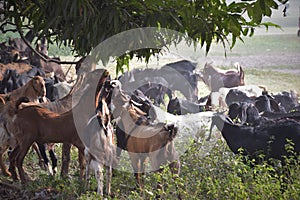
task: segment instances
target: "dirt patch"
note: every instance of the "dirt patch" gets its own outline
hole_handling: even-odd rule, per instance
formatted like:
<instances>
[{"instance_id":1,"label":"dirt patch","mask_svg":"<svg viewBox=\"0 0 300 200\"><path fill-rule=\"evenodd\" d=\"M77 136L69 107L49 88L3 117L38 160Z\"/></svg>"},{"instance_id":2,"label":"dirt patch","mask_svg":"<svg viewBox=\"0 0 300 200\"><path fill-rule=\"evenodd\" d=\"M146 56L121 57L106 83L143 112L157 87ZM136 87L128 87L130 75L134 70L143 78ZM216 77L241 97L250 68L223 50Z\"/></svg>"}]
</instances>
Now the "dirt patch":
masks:
<instances>
[{"instance_id":1,"label":"dirt patch","mask_svg":"<svg viewBox=\"0 0 300 200\"><path fill-rule=\"evenodd\" d=\"M289 73L295 73L300 74L300 56L299 52L294 54L282 55L260 55L238 56L232 56L225 58L221 56L211 56L206 59L207 62L213 62L214 65L219 66L225 66L229 67L234 65L234 63L239 63L245 68L269 69L275 69L273 70Z\"/></svg>"},{"instance_id":2,"label":"dirt patch","mask_svg":"<svg viewBox=\"0 0 300 200\"><path fill-rule=\"evenodd\" d=\"M52 199L56 199L59 197L59 193L58 192L54 190L49 188L47 189L39 189L35 191L30 191L22 188L22 186L18 185L14 184L16 183L3 182L5 181L1 182L0 183L0 195L1 199L10 200L23 200L28 199L33 200L33 199L37 200L44 199L42 200Z\"/></svg>"}]
</instances>

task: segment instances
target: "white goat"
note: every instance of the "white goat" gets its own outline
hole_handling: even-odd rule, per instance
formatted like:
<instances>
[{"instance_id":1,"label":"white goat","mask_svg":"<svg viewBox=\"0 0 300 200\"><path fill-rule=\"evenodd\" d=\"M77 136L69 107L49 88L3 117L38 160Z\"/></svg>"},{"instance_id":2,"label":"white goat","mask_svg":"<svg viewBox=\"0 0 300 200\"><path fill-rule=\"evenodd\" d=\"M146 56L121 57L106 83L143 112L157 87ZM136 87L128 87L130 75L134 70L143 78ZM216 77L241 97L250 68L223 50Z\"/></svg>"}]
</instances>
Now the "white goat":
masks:
<instances>
[{"instance_id":1,"label":"white goat","mask_svg":"<svg viewBox=\"0 0 300 200\"><path fill-rule=\"evenodd\" d=\"M184 153L186 149L184 148L190 145L191 140L197 140L198 138L202 138L206 137L210 138L209 131L209 129L211 122L212 117L215 112L209 111L190 114L180 115L174 115L164 111L161 108L154 106L154 108L157 114L157 121L162 122L173 123L178 127L178 131L177 135L174 140L175 142L175 146L180 147L178 148L177 149L178 153Z\"/></svg>"},{"instance_id":2,"label":"white goat","mask_svg":"<svg viewBox=\"0 0 300 200\"><path fill-rule=\"evenodd\" d=\"M106 128L100 126L96 115L90 121L88 125L85 130L85 134L88 137L85 143L85 148L84 152L86 160L86 184L88 183L89 175L90 170L93 170L98 184L97 189L97 194L103 195L103 179L104 179L103 175L104 165L106 169L106 192L109 196L111 192L111 186L112 166L114 161L113 157L115 153L115 148L113 142L113 128L110 122Z\"/></svg>"},{"instance_id":3,"label":"white goat","mask_svg":"<svg viewBox=\"0 0 300 200\"><path fill-rule=\"evenodd\" d=\"M260 86L254 85L243 85L245 86L241 86L229 88L221 88L216 92L212 92L211 95L211 104L212 108L218 108L223 109L227 107L225 100L226 96L231 89L236 89L246 93L247 96L256 97L260 96L262 94L263 90Z\"/></svg>"}]
</instances>

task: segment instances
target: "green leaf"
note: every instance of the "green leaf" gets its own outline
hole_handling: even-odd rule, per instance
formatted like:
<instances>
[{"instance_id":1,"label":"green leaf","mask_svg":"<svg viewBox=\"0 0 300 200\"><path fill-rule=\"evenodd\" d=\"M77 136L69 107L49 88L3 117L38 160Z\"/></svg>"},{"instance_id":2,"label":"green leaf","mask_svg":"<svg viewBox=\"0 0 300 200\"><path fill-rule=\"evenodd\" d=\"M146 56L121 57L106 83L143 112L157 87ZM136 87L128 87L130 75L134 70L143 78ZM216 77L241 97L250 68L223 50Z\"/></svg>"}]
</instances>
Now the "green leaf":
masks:
<instances>
[{"instance_id":1,"label":"green leaf","mask_svg":"<svg viewBox=\"0 0 300 200\"><path fill-rule=\"evenodd\" d=\"M236 42L236 36L233 35L232 38L232 43L230 47L231 50L234 46Z\"/></svg>"},{"instance_id":2,"label":"green leaf","mask_svg":"<svg viewBox=\"0 0 300 200\"><path fill-rule=\"evenodd\" d=\"M243 31L243 35L246 36L247 36L248 32L249 32L249 28L245 28Z\"/></svg>"}]
</instances>

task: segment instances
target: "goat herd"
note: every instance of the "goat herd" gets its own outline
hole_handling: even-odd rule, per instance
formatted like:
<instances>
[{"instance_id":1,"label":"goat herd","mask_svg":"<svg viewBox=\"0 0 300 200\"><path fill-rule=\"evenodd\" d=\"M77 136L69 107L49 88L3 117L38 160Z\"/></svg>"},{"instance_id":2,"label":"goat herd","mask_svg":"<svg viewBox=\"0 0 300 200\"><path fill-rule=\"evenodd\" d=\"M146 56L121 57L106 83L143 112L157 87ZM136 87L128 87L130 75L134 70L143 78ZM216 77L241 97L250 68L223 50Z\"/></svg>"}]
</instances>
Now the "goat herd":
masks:
<instances>
[{"instance_id":1,"label":"goat herd","mask_svg":"<svg viewBox=\"0 0 300 200\"><path fill-rule=\"evenodd\" d=\"M168 64L158 69L135 69L122 75L116 80L112 80L107 70L99 69L89 72L78 70L77 80L65 97L46 98L49 89L45 85L45 80L52 79L45 76L45 72L55 72L57 79L66 79L62 74L50 67L32 62L34 56L29 51L29 60L19 59L21 53L28 53L28 50L20 50L11 57L12 47L1 44L1 68L2 72L1 91L0 149L0 166L3 175L11 176L15 181L19 177L22 183L26 183L29 179L22 165L28 151L32 145L45 163L41 164L46 167L50 174L56 173L57 159L54 151L55 143L63 143L62 150L62 158L61 175L67 175L70 159L70 147L74 144L78 149L78 156L81 179L89 176L89 170L94 170L98 184L97 192L103 196L103 169L106 168L106 194L111 194L112 168L118 164L122 150L126 150L129 155L138 187L143 187L141 176L145 169L145 161L148 156L152 169L159 171L162 165L168 164L175 179L180 173L180 160L174 144L174 139L181 132L178 124L159 121L157 113L158 106L165 106L169 114L188 116L192 113L196 113L209 111L214 114L206 116L211 120L211 130L209 140L214 124L220 130L230 149L235 153L239 153L240 148L244 149L243 154L248 155L258 160L260 152L268 158L280 159L284 165L284 156L289 155L285 148L286 144L292 141L296 153L300 153L300 118L298 98L296 92L284 92L274 95L269 94L266 90L256 86L245 85L243 68L239 66L237 70L232 70L221 72L207 63L202 72L197 72L195 63L184 60ZM212 91L208 96L198 99L198 83L201 79ZM5 165L3 155L9 147L9 170ZM50 166L45 150L49 149L52 165ZM224 108L229 111L227 115L215 111ZM175 91L179 91L185 98L175 97ZM25 63L28 68L20 68ZM169 99L168 106L165 99ZM14 69L9 67L15 65Z\"/></svg>"}]
</instances>

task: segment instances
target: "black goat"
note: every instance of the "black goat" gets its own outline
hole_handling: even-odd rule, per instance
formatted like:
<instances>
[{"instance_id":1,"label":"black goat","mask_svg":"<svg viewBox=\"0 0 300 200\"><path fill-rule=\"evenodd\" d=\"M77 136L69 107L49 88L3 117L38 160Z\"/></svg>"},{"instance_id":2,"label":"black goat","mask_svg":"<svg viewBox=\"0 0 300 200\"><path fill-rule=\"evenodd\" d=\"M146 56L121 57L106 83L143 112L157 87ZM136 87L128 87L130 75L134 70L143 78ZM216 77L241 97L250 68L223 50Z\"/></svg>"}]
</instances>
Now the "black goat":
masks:
<instances>
[{"instance_id":1,"label":"black goat","mask_svg":"<svg viewBox=\"0 0 300 200\"><path fill-rule=\"evenodd\" d=\"M296 107L299 106L297 93L293 91L289 92L283 91L277 94L273 95L272 95L276 101L282 105L287 112L289 112L293 110L295 110Z\"/></svg>"},{"instance_id":2,"label":"black goat","mask_svg":"<svg viewBox=\"0 0 300 200\"><path fill-rule=\"evenodd\" d=\"M259 155L264 154L266 159L270 158L274 158L280 160L284 163L284 156L289 156L289 152L287 152L285 148L288 143L288 140L292 141L294 145L294 150L296 153L300 153L300 124L293 120L288 119L274 120L269 120L268 123L262 124L255 126L250 126L240 125L233 123L231 119L225 115L221 114L215 114L212 118L211 131L214 124L220 130L230 149L230 150L236 154L240 153L239 148L245 149L242 151L242 155L247 155L254 159L258 161L260 159Z\"/></svg>"},{"instance_id":3,"label":"black goat","mask_svg":"<svg viewBox=\"0 0 300 200\"><path fill-rule=\"evenodd\" d=\"M244 102L233 102L229 107L228 115L232 120L237 119L239 119L241 124L245 124L256 125L260 123L261 117L258 110L254 105L255 104Z\"/></svg>"},{"instance_id":4,"label":"black goat","mask_svg":"<svg viewBox=\"0 0 300 200\"><path fill-rule=\"evenodd\" d=\"M182 115L190 113L196 113L205 111L205 105L201 105L196 103L191 102L187 100L182 99L175 97L175 98L170 100L168 105L167 108L167 112L171 113L172 114L178 115Z\"/></svg>"},{"instance_id":5,"label":"black goat","mask_svg":"<svg viewBox=\"0 0 300 200\"><path fill-rule=\"evenodd\" d=\"M147 114L147 118L151 121L154 121L157 117L157 115L152 103L150 99L140 91L139 90L135 90L131 96L130 95L131 101L132 103L140 109Z\"/></svg>"},{"instance_id":6,"label":"black goat","mask_svg":"<svg viewBox=\"0 0 300 200\"><path fill-rule=\"evenodd\" d=\"M166 94L169 98L170 100L172 97L172 91L168 88L160 84L153 84L152 82L152 87L148 88L144 93L146 96L152 100L153 100L154 105L159 106L161 104L165 105L164 98Z\"/></svg>"},{"instance_id":7,"label":"black goat","mask_svg":"<svg viewBox=\"0 0 300 200\"><path fill-rule=\"evenodd\" d=\"M225 101L228 106L230 106L232 103L237 102L246 102L251 103L253 102L255 98L253 97L248 97L246 93L237 89L230 89L226 96Z\"/></svg>"},{"instance_id":8,"label":"black goat","mask_svg":"<svg viewBox=\"0 0 300 200\"><path fill-rule=\"evenodd\" d=\"M261 96L255 98L253 97L249 97L243 92L236 89L231 89L226 96L225 102L229 107L232 103L237 102L242 102L251 103L255 105L259 112L265 112L263 111L272 112L277 112L284 113L286 112L284 108L271 96L266 93L261 95Z\"/></svg>"},{"instance_id":9,"label":"black goat","mask_svg":"<svg viewBox=\"0 0 300 200\"><path fill-rule=\"evenodd\" d=\"M272 119L276 119L277 120L286 118L293 119L293 120L300 121L300 111L296 111L288 113L276 112L271 112L273 111L266 110L260 113L258 109L255 104L244 102L235 102L235 103L230 104L228 113L229 117L233 120L235 119L239 119L241 123L241 124L256 125L261 124L259 123L264 123L268 120Z\"/></svg>"}]
</instances>

